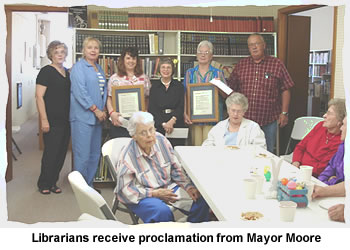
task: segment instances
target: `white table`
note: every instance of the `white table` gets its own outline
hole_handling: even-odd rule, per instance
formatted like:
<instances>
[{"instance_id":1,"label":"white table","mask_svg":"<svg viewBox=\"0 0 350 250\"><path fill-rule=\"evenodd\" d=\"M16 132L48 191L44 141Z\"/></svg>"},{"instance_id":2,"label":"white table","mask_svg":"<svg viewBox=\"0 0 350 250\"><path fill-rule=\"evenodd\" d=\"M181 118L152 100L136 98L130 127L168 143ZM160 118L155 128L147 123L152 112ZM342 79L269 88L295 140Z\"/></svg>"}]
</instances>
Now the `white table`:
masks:
<instances>
[{"instance_id":1,"label":"white table","mask_svg":"<svg viewBox=\"0 0 350 250\"><path fill-rule=\"evenodd\" d=\"M249 177L252 168L256 168L262 175L264 166L271 165L269 157L278 160L278 157L259 147L253 146L244 147L239 149L229 149L225 147L178 146L176 146L175 152L182 165L216 216L221 221L227 221L239 226L248 226L252 223L256 226L267 227L265 226L298 227L336 227L343 226L344 223L333 222L329 219L327 210L320 207L318 203L322 200L325 200L336 203L340 201L344 201L344 198L326 198L313 200L307 208L297 208L295 219L293 223L281 222L279 218L279 203L277 199L265 199L265 195L257 195L256 200L246 200L244 192L243 179ZM280 171L279 178L297 177L299 169L284 161ZM258 211L264 215L263 219L256 221L243 221L241 218L241 212ZM313 177L312 181L320 185L326 185ZM256 157L260 153L264 153L268 157ZM264 189L268 189L268 183L264 182Z\"/></svg>"}]
</instances>

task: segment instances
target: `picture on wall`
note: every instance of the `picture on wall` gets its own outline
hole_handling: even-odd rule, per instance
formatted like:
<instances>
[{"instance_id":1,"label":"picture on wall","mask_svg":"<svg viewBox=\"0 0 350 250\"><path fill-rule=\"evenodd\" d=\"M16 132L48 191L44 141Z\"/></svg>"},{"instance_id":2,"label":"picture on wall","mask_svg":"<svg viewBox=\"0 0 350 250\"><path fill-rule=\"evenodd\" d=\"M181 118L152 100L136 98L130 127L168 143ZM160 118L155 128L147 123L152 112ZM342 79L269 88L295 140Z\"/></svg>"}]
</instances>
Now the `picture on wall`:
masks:
<instances>
[{"instance_id":1,"label":"picture on wall","mask_svg":"<svg viewBox=\"0 0 350 250\"><path fill-rule=\"evenodd\" d=\"M22 106L22 84L23 83L19 82L17 84L17 109L21 108Z\"/></svg>"}]
</instances>

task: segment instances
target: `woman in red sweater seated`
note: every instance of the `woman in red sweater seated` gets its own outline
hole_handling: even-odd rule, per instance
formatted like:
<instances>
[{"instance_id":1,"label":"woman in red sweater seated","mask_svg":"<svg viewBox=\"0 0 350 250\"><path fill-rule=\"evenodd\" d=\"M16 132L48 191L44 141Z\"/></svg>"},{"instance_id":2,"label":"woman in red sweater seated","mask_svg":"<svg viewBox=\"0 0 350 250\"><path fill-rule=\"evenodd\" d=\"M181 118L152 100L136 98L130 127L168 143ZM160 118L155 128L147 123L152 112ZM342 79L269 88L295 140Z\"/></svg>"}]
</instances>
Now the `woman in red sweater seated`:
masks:
<instances>
[{"instance_id":1,"label":"woman in red sweater seated","mask_svg":"<svg viewBox=\"0 0 350 250\"><path fill-rule=\"evenodd\" d=\"M328 104L328 110L324 116L324 121L319 123L305 136L303 140L298 143L293 153L293 159L292 164L298 167L301 165L313 166L313 176L317 177L325 168L330 160L336 152L341 141L340 138L341 134L340 127L342 126L342 122L346 114L345 100L341 99L331 99Z\"/></svg>"}]
</instances>

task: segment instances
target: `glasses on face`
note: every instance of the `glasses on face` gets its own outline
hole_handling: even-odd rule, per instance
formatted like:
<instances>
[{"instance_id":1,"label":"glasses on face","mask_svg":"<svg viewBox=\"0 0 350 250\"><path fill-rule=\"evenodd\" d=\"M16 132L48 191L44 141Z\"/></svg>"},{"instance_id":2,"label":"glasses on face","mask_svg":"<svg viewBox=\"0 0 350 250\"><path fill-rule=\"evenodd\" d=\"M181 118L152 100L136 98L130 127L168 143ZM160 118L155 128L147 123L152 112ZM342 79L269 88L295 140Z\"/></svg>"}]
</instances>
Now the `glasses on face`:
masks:
<instances>
[{"instance_id":1,"label":"glasses on face","mask_svg":"<svg viewBox=\"0 0 350 250\"><path fill-rule=\"evenodd\" d=\"M261 42L258 42L254 43L248 43L248 47L257 47L261 45L262 44L264 43Z\"/></svg>"},{"instance_id":2,"label":"glasses on face","mask_svg":"<svg viewBox=\"0 0 350 250\"><path fill-rule=\"evenodd\" d=\"M242 110L230 109L230 111L232 114L236 114L241 115L245 112Z\"/></svg>"},{"instance_id":3,"label":"glasses on face","mask_svg":"<svg viewBox=\"0 0 350 250\"><path fill-rule=\"evenodd\" d=\"M203 56L209 55L210 52L208 51L197 51L197 54L200 55L205 55Z\"/></svg>"},{"instance_id":4,"label":"glasses on face","mask_svg":"<svg viewBox=\"0 0 350 250\"><path fill-rule=\"evenodd\" d=\"M153 127L152 127L147 130L143 130L138 133L140 136L147 137L148 135L152 136L155 132L155 128Z\"/></svg>"}]
</instances>

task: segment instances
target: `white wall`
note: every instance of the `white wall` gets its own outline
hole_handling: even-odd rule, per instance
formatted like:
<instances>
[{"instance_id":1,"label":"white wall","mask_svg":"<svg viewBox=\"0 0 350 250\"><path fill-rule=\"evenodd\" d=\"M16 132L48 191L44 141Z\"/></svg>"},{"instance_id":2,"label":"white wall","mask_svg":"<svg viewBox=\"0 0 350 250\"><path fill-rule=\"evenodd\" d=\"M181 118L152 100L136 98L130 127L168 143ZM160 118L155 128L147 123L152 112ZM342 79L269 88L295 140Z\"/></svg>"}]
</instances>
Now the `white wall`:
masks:
<instances>
[{"instance_id":1,"label":"white wall","mask_svg":"<svg viewBox=\"0 0 350 250\"><path fill-rule=\"evenodd\" d=\"M333 25L334 11L334 7L330 7L326 6L328 7L323 7L298 13L294 15L303 16L311 16L311 31L310 46L310 50L332 50L333 32Z\"/></svg>"},{"instance_id":2,"label":"white wall","mask_svg":"<svg viewBox=\"0 0 350 250\"><path fill-rule=\"evenodd\" d=\"M65 65L69 69L72 65L72 29L68 29L68 18L67 13L52 13L46 14L30 12L14 12L12 19L13 28L12 31L12 120L13 126L20 125L27 121L29 118L37 112L35 101L35 92L36 78L39 70L33 67L33 47L37 40L37 32L36 27L37 19L43 19L47 25L46 30L47 43L46 43L45 47L53 40L59 40L65 43L68 47L68 55ZM23 100L22 98L23 104L21 108L17 110L17 82L22 82ZM46 57L40 59L40 68L50 63L51 63ZM25 51L25 41L26 43L26 54L24 57Z\"/></svg>"},{"instance_id":3,"label":"white wall","mask_svg":"<svg viewBox=\"0 0 350 250\"><path fill-rule=\"evenodd\" d=\"M343 59L345 54L343 50L344 46L344 37L345 25L344 21L345 13L345 6L338 6L337 23L336 47L335 56L336 56L335 69L334 76L335 74L334 83L334 97L337 98L345 98L344 83L344 68L342 67L346 67L347 62Z\"/></svg>"}]
</instances>

